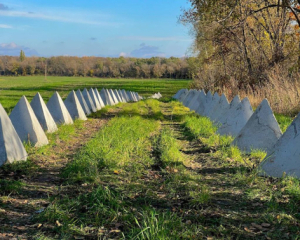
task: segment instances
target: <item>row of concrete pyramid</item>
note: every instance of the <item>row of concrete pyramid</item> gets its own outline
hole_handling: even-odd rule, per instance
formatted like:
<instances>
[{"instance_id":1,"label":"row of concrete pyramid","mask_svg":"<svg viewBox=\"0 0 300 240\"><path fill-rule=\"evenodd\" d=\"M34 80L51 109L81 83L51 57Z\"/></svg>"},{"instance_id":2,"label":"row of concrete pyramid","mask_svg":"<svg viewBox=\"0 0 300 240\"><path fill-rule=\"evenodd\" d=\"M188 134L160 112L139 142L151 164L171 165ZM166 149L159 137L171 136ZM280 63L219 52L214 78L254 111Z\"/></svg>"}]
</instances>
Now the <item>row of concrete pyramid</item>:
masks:
<instances>
[{"instance_id":1,"label":"row of concrete pyramid","mask_svg":"<svg viewBox=\"0 0 300 240\"><path fill-rule=\"evenodd\" d=\"M237 96L229 103L225 95L220 96L216 92L213 96L210 91L206 93L202 90L196 90L180 89L173 97L181 102L186 106L200 115L208 117L212 121L218 126L217 132L222 135L230 135L234 137L232 144L237 146L244 152L248 153L255 149L263 150L267 152L267 156L259 166L260 174L265 176L280 177L287 175L300 178L300 112L283 135L267 99L264 99L254 112L247 97L242 100Z\"/></svg>"},{"instance_id":2,"label":"row of concrete pyramid","mask_svg":"<svg viewBox=\"0 0 300 240\"><path fill-rule=\"evenodd\" d=\"M27 159L27 153L22 143L28 143L34 146L39 147L49 143L45 132L51 133L57 130L57 125L64 124L73 124L73 120L77 119L82 120L87 120L86 116L101 109L107 105L114 105L120 102L135 102L143 99L138 93L129 91L122 90L102 89L100 92L96 89L91 88L89 91L85 88L82 92L79 90L70 92L67 98L63 101L58 92L55 92L46 105L39 93L37 93L30 104L25 96L22 97L14 108L9 116L0 103L0 166L4 164Z\"/></svg>"},{"instance_id":3,"label":"row of concrete pyramid","mask_svg":"<svg viewBox=\"0 0 300 240\"><path fill-rule=\"evenodd\" d=\"M153 94L150 98L156 99L160 99L162 96L160 92Z\"/></svg>"}]
</instances>

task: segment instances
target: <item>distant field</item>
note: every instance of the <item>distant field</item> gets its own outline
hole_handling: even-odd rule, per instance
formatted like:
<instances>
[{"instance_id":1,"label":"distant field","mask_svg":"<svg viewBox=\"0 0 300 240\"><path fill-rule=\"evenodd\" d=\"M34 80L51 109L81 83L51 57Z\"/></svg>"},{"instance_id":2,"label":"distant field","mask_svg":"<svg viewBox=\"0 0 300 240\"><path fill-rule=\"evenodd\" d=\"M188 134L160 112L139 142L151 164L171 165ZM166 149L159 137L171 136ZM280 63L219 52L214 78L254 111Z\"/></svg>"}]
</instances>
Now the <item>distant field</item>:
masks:
<instances>
[{"instance_id":1,"label":"distant field","mask_svg":"<svg viewBox=\"0 0 300 240\"><path fill-rule=\"evenodd\" d=\"M30 101L38 91L47 102L55 90L61 94L62 98L65 98L70 90L72 90L94 87L100 89L104 87L106 88L123 89L139 92L143 96L148 96L156 92L160 92L164 96L170 96L182 88L186 88L191 81L189 80L161 79L109 79L85 77L63 77L49 76L45 82L44 76L7 77L5 76L0 76L0 102L8 112L14 107L22 95L25 95Z\"/></svg>"}]
</instances>

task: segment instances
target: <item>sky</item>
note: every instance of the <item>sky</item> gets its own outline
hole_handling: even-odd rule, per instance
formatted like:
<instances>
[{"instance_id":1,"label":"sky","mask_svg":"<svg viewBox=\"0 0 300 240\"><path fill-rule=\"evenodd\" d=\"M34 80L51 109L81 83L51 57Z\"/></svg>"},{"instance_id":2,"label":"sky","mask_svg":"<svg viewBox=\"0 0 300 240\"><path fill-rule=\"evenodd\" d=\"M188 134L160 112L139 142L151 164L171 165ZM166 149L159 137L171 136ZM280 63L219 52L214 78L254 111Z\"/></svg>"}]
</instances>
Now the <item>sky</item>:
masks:
<instances>
[{"instance_id":1,"label":"sky","mask_svg":"<svg viewBox=\"0 0 300 240\"><path fill-rule=\"evenodd\" d=\"M181 57L189 55L189 49L192 43L192 38L189 34L189 28L177 22L183 8L189 8L188 0L71 0L53 0L49 1L33 0L0 0L0 55L19 55L21 48L27 56L86 56L117 57L121 56L145 58L156 56L163 57Z\"/></svg>"}]
</instances>

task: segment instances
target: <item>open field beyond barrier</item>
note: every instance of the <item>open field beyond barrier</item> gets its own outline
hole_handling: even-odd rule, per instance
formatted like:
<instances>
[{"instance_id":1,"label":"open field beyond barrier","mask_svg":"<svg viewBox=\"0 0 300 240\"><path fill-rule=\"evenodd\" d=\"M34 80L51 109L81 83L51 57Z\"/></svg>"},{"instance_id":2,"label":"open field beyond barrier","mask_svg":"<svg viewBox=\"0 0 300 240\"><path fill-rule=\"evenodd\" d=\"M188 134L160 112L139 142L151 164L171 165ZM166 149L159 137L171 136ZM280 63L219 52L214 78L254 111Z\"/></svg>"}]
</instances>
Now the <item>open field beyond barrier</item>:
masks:
<instances>
[{"instance_id":1,"label":"open field beyond barrier","mask_svg":"<svg viewBox=\"0 0 300 240\"><path fill-rule=\"evenodd\" d=\"M103 88L111 89L123 89L137 92L143 96L149 96L159 91L164 96L170 96L182 88L187 88L191 80L151 79L109 79L85 77L64 77L48 76L46 81L44 76L13 77L0 76L0 102L6 110L9 113L23 95L25 95L30 102L37 92L39 91L46 103L54 92L57 90L64 99L71 90L73 90L94 87L98 88L99 90Z\"/></svg>"},{"instance_id":2,"label":"open field beyond barrier","mask_svg":"<svg viewBox=\"0 0 300 240\"><path fill-rule=\"evenodd\" d=\"M215 128L209 119L195 114L179 102L164 98L160 101L149 99L134 103L120 103L114 106L107 106L92 115L84 122L76 120L74 125L63 125L56 133L47 134L50 144L40 148L26 147L29 154L28 161L4 166L0 168L0 239L64 239L162 239L166 240L185 239L297 239L300 233L300 195L299 180L290 177L278 179L257 176L257 166L264 157L266 153L255 150L248 154L241 153L238 148L230 145L233 137L221 136L215 133ZM285 125L283 119L277 118L283 130Z\"/></svg>"}]
</instances>

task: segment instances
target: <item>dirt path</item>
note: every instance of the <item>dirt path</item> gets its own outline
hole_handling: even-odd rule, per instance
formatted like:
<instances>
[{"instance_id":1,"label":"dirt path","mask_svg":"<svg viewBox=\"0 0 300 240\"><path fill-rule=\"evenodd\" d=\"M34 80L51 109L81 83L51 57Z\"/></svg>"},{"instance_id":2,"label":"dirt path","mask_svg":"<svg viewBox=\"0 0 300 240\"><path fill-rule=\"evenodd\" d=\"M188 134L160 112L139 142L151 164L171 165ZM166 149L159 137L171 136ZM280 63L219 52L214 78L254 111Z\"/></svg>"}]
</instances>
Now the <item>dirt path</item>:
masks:
<instances>
[{"instance_id":1,"label":"dirt path","mask_svg":"<svg viewBox=\"0 0 300 240\"><path fill-rule=\"evenodd\" d=\"M19 193L14 193L0 197L0 239L28 239L28 233L33 232L40 227L37 225L33 225L31 220L35 213L42 211L48 205L52 195L56 195L60 193L60 187L63 181L60 177L59 174L61 170L73 157L84 144L91 139L94 135L109 119L89 119L88 121L84 122L82 127L76 129L72 136L65 141L62 141L58 138L47 154L40 153L36 151L29 155L29 159L38 167L35 173L25 174L21 171L9 172L4 169L0 169L0 179L4 179L11 182L16 181L23 183L25 185Z\"/></svg>"}]
</instances>

